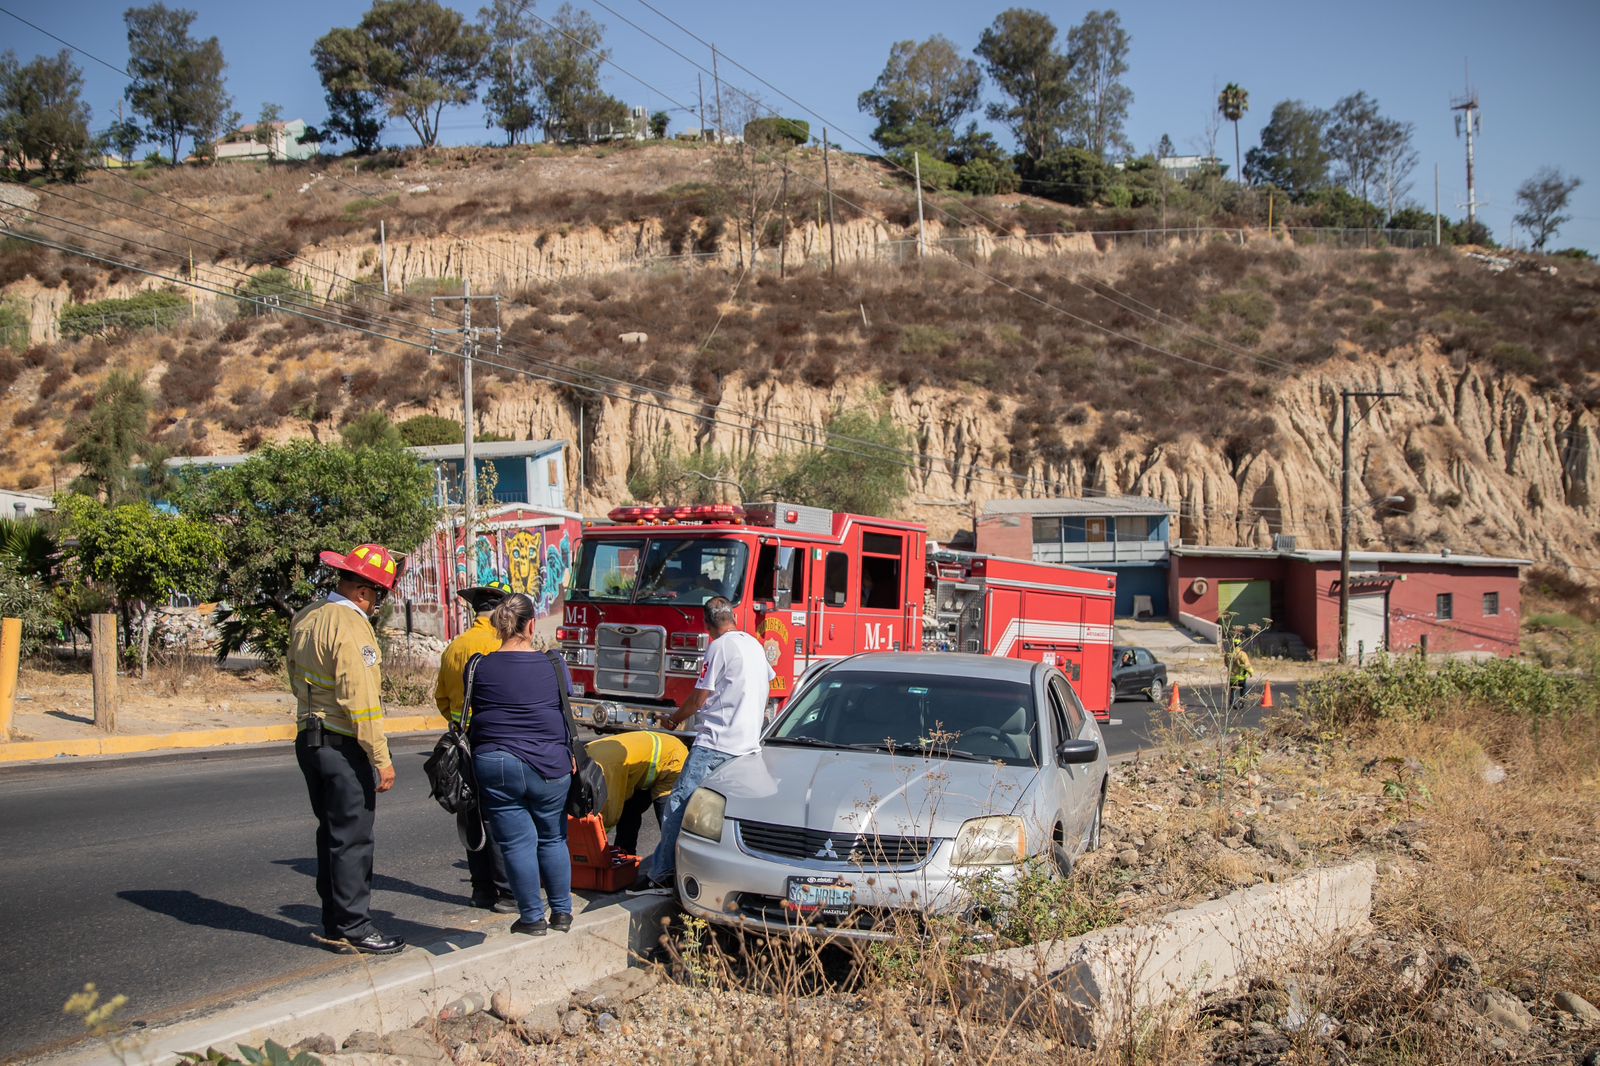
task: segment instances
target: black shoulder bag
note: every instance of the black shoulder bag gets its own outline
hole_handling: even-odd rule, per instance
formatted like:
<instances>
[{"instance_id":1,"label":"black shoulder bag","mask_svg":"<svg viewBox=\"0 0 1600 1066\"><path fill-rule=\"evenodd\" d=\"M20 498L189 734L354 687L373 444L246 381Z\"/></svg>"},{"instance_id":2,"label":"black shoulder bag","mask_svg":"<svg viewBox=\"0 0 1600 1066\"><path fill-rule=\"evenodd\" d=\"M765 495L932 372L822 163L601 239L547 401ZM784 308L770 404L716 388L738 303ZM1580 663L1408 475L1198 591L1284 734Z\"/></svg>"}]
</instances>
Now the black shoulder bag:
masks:
<instances>
[{"instance_id":1,"label":"black shoulder bag","mask_svg":"<svg viewBox=\"0 0 1600 1066\"><path fill-rule=\"evenodd\" d=\"M580 743L571 710L569 688L570 683L565 661L557 651L547 651L546 655L554 669L562 714L565 722L569 746L576 769L571 778L565 811L569 817L582 817L603 812L607 801L607 785L602 767L588 756L585 744Z\"/></svg>"},{"instance_id":2,"label":"black shoulder bag","mask_svg":"<svg viewBox=\"0 0 1600 1066\"><path fill-rule=\"evenodd\" d=\"M475 852L482 849L487 842L479 802L479 795L467 733L472 709L473 685L481 654L475 654L469 659L464 671L462 714L437 741L423 768L430 783L430 794L445 811L456 816L458 835L467 850Z\"/></svg>"}]
</instances>

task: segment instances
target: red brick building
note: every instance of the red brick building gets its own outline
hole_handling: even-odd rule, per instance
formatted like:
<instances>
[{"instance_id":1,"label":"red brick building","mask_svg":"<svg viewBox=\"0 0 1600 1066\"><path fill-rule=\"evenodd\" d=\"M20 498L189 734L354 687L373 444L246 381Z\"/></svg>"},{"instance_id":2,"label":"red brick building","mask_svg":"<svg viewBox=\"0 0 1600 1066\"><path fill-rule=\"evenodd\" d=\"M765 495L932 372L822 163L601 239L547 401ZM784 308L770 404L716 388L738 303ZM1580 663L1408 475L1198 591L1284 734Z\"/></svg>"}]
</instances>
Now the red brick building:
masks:
<instances>
[{"instance_id":1,"label":"red brick building","mask_svg":"<svg viewBox=\"0 0 1600 1066\"><path fill-rule=\"evenodd\" d=\"M1520 571L1530 560L1452 554L1352 552L1349 650L1352 657L1384 650L1401 654L1425 647L1429 654L1512 657L1520 652ZM1171 550L1169 597L1172 619L1214 639L1220 614L1231 611L1237 624L1267 623L1272 632L1300 640L1313 659L1338 658L1339 552L1195 547L1176 547Z\"/></svg>"}]
</instances>

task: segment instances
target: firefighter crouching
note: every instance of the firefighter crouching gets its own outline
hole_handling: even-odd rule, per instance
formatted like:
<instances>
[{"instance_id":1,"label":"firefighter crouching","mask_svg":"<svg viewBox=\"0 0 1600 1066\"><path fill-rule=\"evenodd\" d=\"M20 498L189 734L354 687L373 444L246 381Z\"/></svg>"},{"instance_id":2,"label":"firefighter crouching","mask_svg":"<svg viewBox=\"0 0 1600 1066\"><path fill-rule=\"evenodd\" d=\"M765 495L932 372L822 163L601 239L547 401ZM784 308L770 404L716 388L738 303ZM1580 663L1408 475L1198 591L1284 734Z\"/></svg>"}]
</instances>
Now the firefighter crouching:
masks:
<instances>
[{"instance_id":1,"label":"firefighter crouching","mask_svg":"<svg viewBox=\"0 0 1600 1066\"><path fill-rule=\"evenodd\" d=\"M317 890L321 901L324 936L331 945L370 954L394 954L405 947L403 938L381 934L372 924L369 917L374 845L375 796L392 788L396 777L384 729L381 701L381 656L371 621L397 580L397 565L392 553L378 544L362 544L345 556L323 551L319 560L339 575L336 590L299 611L292 620L287 670L297 706L296 758L305 779L313 812L317 819Z\"/></svg>"},{"instance_id":2,"label":"firefighter crouching","mask_svg":"<svg viewBox=\"0 0 1600 1066\"><path fill-rule=\"evenodd\" d=\"M1223 655L1228 676L1228 705L1230 709L1237 710L1243 705L1253 673L1252 664L1241 637L1234 637Z\"/></svg>"},{"instance_id":3,"label":"firefighter crouching","mask_svg":"<svg viewBox=\"0 0 1600 1066\"><path fill-rule=\"evenodd\" d=\"M644 812L654 807L658 828L663 820L667 804L688 757L688 747L671 734L653 731L637 731L599 738L586 744L587 753L602 769L606 782L606 805L602 814L606 830L616 829L614 844L623 854L637 854L638 838Z\"/></svg>"},{"instance_id":4,"label":"firefighter crouching","mask_svg":"<svg viewBox=\"0 0 1600 1066\"><path fill-rule=\"evenodd\" d=\"M435 689L435 704L441 715L453 724L461 718L464 701L464 674L467 663L476 654L488 654L499 650L502 640L489 619L493 611L514 590L504 582L495 580L483 585L459 590L457 594L474 611L474 623L449 643L442 654ZM468 851L466 856L472 890L471 906L511 914L519 912L509 883L502 854L485 821L486 845L476 851Z\"/></svg>"}]
</instances>

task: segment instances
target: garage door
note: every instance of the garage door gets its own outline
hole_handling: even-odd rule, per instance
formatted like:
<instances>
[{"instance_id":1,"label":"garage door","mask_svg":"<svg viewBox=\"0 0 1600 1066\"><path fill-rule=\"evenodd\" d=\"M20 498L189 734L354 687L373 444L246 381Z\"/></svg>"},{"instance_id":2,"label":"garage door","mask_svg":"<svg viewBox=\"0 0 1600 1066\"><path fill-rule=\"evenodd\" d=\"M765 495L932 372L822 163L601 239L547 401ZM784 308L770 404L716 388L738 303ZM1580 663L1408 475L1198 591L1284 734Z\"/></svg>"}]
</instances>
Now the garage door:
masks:
<instances>
[{"instance_id":1,"label":"garage door","mask_svg":"<svg viewBox=\"0 0 1600 1066\"><path fill-rule=\"evenodd\" d=\"M1347 655L1354 660L1358 656L1369 656L1386 649L1387 617L1387 595L1383 593L1362 595L1351 595L1348 622Z\"/></svg>"},{"instance_id":2,"label":"garage door","mask_svg":"<svg viewBox=\"0 0 1600 1066\"><path fill-rule=\"evenodd\" d=\"M1265 625L1269 622L1271 607L1271 582L1267 580L1249 581L1224 581L1219 583L1219 612L1234 614L1233 625L1239 627L1254 625Z\"/></svg>"}]
</instances>

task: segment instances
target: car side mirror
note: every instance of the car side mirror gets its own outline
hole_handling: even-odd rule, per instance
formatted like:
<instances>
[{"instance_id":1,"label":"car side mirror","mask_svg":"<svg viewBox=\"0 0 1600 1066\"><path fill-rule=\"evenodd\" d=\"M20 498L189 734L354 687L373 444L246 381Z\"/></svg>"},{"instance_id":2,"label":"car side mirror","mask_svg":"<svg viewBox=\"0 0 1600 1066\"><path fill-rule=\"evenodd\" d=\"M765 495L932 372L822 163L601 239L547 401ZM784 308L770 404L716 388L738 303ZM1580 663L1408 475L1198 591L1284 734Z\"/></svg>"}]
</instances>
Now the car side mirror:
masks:
<instances>
[{"instance_id":1,"label":"car side mirror","mask_svg":"<svg viewBox=\"0 0 1600 1066\"><path fill-rule=\"evenodd\" d=\"M1094 762L1099 757L1100 747L1096 741L1081 739L1064 740L1057 748L1056 752L1059 762L1064 765L1085 764Z\"/></svg>"}]
</instances>

